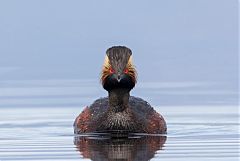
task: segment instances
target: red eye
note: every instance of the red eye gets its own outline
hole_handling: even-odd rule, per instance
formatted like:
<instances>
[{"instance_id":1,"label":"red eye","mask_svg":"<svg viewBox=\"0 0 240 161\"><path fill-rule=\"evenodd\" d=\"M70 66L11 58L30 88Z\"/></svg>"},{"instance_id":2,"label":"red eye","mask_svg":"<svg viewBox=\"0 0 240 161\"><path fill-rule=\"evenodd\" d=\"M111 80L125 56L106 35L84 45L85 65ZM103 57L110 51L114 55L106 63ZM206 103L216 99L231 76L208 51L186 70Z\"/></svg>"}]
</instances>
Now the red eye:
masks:
<instances>
[{"instance_id":1,"label":"red eye","mask_svg":"<svg viewBox=\"0 0 240 161\"><path fill-rule=\"evenodd\" d=\"M126 74L130 71L126 68L125 70L124 70L125 75Z\"/></svg>"},{"instance_id":2,"label":"red eye","mask_svg":"<svg viewBox=\"0 0 240 161\"><path fill-rule=\"evenodd\" d=\"M111 74L115 73L115 72L111 67L109 71Z\"/></svg>"}]
</instances>

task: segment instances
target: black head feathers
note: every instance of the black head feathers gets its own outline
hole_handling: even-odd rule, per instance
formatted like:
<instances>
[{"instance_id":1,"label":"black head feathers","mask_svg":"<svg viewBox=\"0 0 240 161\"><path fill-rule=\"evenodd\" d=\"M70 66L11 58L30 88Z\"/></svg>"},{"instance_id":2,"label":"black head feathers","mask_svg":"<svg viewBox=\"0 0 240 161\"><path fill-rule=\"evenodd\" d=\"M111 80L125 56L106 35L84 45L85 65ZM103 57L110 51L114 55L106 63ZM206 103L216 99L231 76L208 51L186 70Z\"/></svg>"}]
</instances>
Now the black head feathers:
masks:
<instances>
[{"instance_id":1,"label":"black head feathers","mask_svg":"<svg viewBox=\"0 0 240 161\"><path fill-rule=\"evenodd\" d=\"M109 62L114 70L118 73L120 73L125 69L132 54L132 52L129 48L122 46L115 46L110 48L106 51L107 57L108 55Z\"/></svg>"}]
</instances>

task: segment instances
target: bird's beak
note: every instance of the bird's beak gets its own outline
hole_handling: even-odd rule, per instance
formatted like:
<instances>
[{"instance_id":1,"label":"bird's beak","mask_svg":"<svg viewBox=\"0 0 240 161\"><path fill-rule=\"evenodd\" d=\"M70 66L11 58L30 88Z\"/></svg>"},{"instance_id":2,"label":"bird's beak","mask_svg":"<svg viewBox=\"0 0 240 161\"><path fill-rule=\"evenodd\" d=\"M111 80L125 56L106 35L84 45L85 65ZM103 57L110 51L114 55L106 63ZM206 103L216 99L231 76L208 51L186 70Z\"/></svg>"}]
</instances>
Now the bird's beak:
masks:
<instances>
[{"instance_id":1,"label":"bird's beak","mask_svg":"<svg viewBox=\"0 0 240 161\"><path fill-rule=\"evenodd\" d=\"M119 75L118 73L117 78L118 84L120 82L122 78L120 73Z\"/></svg>"}]
</instances>

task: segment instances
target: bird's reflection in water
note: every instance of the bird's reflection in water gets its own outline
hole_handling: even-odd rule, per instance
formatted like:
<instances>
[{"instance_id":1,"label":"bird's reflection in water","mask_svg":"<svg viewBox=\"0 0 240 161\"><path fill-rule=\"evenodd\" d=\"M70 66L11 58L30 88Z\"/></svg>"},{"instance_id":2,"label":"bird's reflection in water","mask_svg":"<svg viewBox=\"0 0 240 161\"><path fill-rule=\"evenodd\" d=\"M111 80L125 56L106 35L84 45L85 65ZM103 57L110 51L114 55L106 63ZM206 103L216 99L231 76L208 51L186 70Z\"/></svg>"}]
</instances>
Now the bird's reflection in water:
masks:
<instances>
[{"instance_id":1,"label":"bird's reflection in water","mask_svg":"<svg viewBox=\"0 0 240 161\"><path fill-rule=\"evenodd\" d=\"M149 160L155 156L153 155L157 152L155 151L161 150L166 140L166 136L139 136L124 138L115 138L99 137L93 136L95 137L85 136L77 136L74 140L74 144L75 144L77 149L84 158L88 158L94 161L103 161L107 160L116 161L145 161Z\"/></svg>"}]
</instances>

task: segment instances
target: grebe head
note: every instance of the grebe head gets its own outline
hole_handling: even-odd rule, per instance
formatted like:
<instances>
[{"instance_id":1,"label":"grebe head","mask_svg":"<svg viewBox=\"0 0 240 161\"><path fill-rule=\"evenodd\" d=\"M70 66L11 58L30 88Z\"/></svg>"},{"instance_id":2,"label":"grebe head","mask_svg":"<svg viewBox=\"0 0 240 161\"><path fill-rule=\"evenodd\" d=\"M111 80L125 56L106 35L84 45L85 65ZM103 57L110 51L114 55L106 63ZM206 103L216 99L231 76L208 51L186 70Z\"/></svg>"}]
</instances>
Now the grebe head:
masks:
<instances>
[{"instance_id":1,"label":"grebe head","mask_svg":"<svg viewBox=\"0 0 240 161\"><path fill-rule=\"evenodd\" d=\"M101 74L101 81L104 89L108 91L110 91L114 89L126 89L130 91L134 86L135 86L137 77L137 73L133 64L132 59L132 53L130 49L126 47L122 46L116 46L109 48L106 52L105 60L103 66L103 68Z\"/></svg>"}]
</instances>

